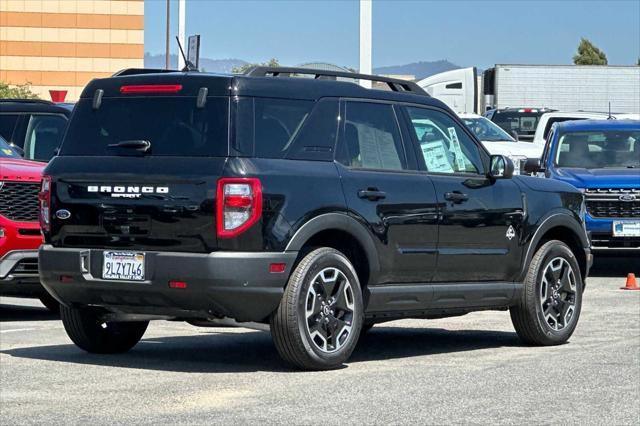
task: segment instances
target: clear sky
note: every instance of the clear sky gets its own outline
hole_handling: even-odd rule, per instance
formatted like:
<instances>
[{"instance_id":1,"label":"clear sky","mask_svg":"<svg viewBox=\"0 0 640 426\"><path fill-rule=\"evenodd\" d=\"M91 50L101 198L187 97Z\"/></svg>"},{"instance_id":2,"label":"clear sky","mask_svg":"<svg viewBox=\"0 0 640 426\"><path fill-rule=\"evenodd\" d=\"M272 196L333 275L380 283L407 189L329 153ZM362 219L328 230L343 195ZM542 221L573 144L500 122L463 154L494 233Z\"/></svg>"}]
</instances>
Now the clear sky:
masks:
<instances>
[{"instance_id":1,"label":"clear sky","mask_svg":"<svg viewBox=\"0 0 640 426\"><path fill-rule=\"evenodd\" d=\"M373 67L446 59L458 65L486 67L497 63L570 64L580 38L587 37L606 53L610 64L634 65L640 56L640 0L504 0L500 1L418 0L373 0ZM358 68L359 1L342 0L258 0L187 0L186 34L201 34L201 56L214 59L237 58L253 62L265 61L273 57L285 65L319 61ZM165 0L145 0L145 50L152 53L163 53L165 44ZM177 0L171 0L172 53L177 53L174 38L177 33Z\"/></svg>"}]
</instances>

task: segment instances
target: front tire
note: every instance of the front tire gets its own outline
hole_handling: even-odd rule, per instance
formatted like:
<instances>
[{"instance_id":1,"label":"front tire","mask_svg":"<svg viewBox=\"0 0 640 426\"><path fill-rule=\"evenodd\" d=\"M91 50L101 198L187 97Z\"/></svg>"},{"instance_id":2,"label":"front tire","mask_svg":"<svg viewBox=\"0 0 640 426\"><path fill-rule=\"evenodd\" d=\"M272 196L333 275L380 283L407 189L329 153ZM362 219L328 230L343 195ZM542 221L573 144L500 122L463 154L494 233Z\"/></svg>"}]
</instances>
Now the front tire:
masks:
<instances>
[{"instance_id":1,"label":"front tire","mask_svg":"<svg viewBox=\"0 0 640 426\"><path fill-rule=\"evenodd\" d=\"M528 344L535 345L556 345L564 343L568 340L574 331L580 315L582 302L583 283L578 262L569 247L561 241L551 240L542 245L533 256L527 276L525 280L523 292L519 303L510 309L511 318L515 329L521 340Z\"/></svg>"},{"instance_id":2,"label":"front tire","mask_svg":"<svg viewBox=\"0 0 640 426\"><path fill-rule=\"evenodd\" d=\"M325 370L339 367L348 359L356 346L363 322L363 310L362 293L357 275L349 260L340 252L331 248L319 248L306 255L292 273L279 306L271 318L271 331L275 346L283 359L301 369L314 370Z\"/></svg>"},{"instance_id":3,"label":"front tire","mask_svg":"<svg viewBox=\"0 0 640 426\"><path fill-rule=\"evenodd\" d=\"M88 309L71 308L61 305L60 310L62 322L69 337L77 346L86 351L92 353L107 354L122 353L127 351L137 344L144 334L148 325L148 321L124 322L106 322L102 320L96 311Z\"/></svg>"}]
</instances>

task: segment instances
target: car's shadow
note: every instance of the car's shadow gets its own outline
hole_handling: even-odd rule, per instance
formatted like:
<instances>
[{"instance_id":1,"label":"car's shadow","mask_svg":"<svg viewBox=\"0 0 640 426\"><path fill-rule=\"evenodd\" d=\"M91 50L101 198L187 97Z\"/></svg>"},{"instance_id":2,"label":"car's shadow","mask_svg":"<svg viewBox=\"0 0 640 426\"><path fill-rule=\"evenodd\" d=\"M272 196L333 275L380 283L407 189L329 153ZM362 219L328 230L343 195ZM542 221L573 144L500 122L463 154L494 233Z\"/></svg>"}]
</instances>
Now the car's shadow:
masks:
<instances>
[{"instance_id":1,"label":"car's shadow","mask_svg":"<svg viewBox=\"0 0 640 426\"><path fill-rule=\"evenodd\" d=\"M640 278L640 266L639 255L633 256L620 256L619 254L611 253L601 253L597 252L594 256L594 262L590 272L589 276L594 277L620 277L622 284L628 273L633 273Z\"/></svg>"},{"instance_id":2,"label":"car's shadow","mask_svg":"<svg viewBox=\"0 0 640 426\"><path fill-rule=\"evenodd\" d=\"M128 353L116 355L87 354L72 344L18 348L1 351L1 353L15 357L60 362L152 370L201 373L269 371L280 372L294 371L281 360L271 340L269 333L257 331L249 331L241 333L223 333L211 331L199 335L152 338L144 339ZM431 328L378 327L363 336L349 362L358 362L391 359L398 359L443 353L451 353L521 345L515 333L492 331L449 331Z\"/></svg>"},{"instance_id":3,"label":"car's shadow","mask_svg":"<svg viewBox=\"0 0 640 426\"><path fill-rule=\"evenodd\" d=\"M44 307L6 304L0 304L0 322L17 321L37 321L54 320L59 319L59 315L50 311Z\"/></svg>"}]
</instances>

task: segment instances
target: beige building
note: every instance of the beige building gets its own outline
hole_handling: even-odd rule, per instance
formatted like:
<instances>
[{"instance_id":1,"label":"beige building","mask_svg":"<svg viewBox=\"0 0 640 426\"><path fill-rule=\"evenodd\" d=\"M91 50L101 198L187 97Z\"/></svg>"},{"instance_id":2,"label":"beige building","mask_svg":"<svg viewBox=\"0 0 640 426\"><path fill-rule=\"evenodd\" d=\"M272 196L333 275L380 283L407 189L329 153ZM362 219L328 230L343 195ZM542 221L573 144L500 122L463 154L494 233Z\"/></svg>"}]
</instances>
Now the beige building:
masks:
<instances>
[{"instance_id":1,"label":"beige building","mask_svg":"<svg viewBox=\"0 0 640 426\"><path fill-rule=\"evenodd\" d=\"M13 85L28 83L42 99L50 99L49 90L68 90L66 100L71 101L77 100L83 88L91 79L108 76L121 69L133 67L143 67L144 49L144 0L0 0L0 81Z\"/></svg>"}]
</instances>

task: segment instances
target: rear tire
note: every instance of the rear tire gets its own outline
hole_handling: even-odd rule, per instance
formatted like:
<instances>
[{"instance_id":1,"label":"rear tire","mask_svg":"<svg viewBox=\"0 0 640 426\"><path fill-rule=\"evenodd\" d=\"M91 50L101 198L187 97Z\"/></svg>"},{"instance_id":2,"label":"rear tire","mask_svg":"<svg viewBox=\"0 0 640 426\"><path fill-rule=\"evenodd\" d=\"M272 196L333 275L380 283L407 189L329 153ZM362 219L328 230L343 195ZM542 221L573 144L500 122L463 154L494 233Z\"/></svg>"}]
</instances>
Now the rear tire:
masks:
<instances>
[{"instance_id":1,"label":"rear tire","mask_svg":"<svg viewBox=\"0 0 640 426\"><path fill-rule=\"evenodd\" d=\"M556 345L564 343L568 340L574 331L580 315L582 302L583 283L578 262L569 247L561 241L551 240L542 245L533 256L525 282L523 291L518 304L510 309L511 318L515 329L521 340L528 344L535 345Z\"/></svg>"},{"instance_id":2,"label":"rear tire","mask_svg":"<svg viewBox=\"0 0 640 426\"><path fill-rule=\"evenodd\" d=\"M356 346L363 322L363 306L361 289L356 272L348 259L340 252L331 248L319 248L308 253L297 266L291 275L279 306L271 318L271 331L275 346L283 359L301 369L314 370L325 370L339 367L348 359Z\"/></svg>"},{"instance_id":3,"label":"rear tire","mask_svg":"<svg viewBox=\"0 0 640 426\"><path fill-rule=\"evenodd\" d=\"M109 354L126 352L138 343L144 334L148 325L148 321L128 322L106 322L100 319L96 311L88 309L70 308L61 305L60 309L62 322L69 337L78 347L90 353Z\"/></svg>"},{"instance_id":4,"label":"rear tire","mask_svg":"<svg viewBox=\"0 0 640 426\"><path fill-rule=\"evenodd\" d=\"M60 306L59 302L48 293L44 294L39 297L40 302L51 312L55 314L59 314L60 310Z\"/></svg>"}]
</instances>

